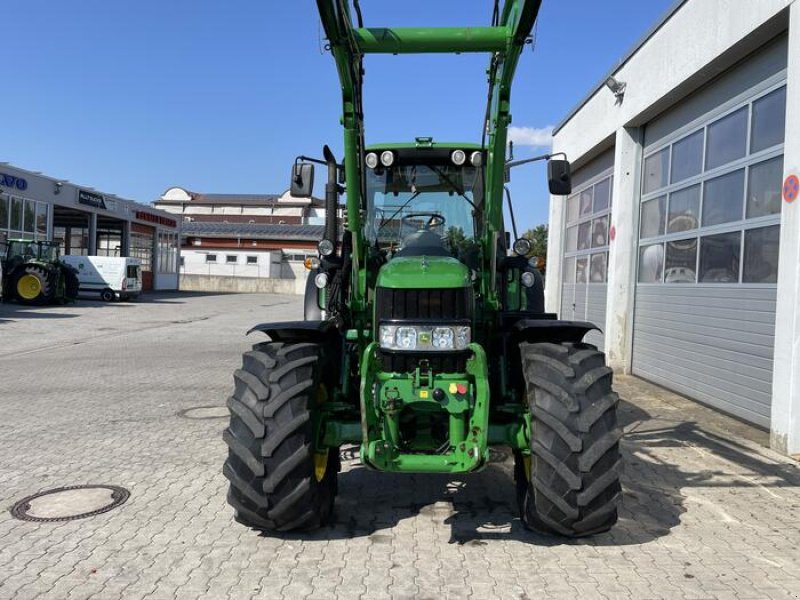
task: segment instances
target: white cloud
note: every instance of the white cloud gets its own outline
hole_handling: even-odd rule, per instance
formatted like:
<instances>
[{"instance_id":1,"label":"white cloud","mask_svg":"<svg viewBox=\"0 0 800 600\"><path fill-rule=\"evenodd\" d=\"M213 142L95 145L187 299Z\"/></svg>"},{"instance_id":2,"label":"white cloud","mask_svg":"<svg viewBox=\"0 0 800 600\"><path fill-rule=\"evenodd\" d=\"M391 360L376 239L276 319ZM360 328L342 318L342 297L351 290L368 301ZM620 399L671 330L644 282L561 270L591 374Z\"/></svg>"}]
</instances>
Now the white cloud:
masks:
<instances>
[{"instance_id":1,"label":"white cloud","mask_svg":"<svg viewBox=\"0 0 800 600\"><path fill-rule=\"evenodd\" d=\"M508 139L516 145L544 148L552 148L552 136L553 126L547 126L542 128L510 126L508 132Z\"/></svg>"}]
</instances>

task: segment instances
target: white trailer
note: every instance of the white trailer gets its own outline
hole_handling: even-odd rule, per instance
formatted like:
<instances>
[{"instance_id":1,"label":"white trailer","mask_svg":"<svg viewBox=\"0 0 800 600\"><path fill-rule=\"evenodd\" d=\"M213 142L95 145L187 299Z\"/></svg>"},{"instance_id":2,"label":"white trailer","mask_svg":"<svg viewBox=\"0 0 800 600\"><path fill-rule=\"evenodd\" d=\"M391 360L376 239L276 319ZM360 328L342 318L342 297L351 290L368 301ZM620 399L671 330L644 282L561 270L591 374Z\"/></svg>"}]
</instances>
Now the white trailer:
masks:
<instances>
[{"instance_id":1,"label":"white trailer","mask_svg":"<svg viewBox=\"0 0 800 600\"><path fill-rule=\"evenodd\" d=\"M62 261L74 267L78 271L79 287L79 295L86 297L98 296L105 301L111 301L116 299L125 300L138 297L142 289L142 272L140 259L127 257L79 256L68 255L62 257Z\"/></svg>"}]
</instances>

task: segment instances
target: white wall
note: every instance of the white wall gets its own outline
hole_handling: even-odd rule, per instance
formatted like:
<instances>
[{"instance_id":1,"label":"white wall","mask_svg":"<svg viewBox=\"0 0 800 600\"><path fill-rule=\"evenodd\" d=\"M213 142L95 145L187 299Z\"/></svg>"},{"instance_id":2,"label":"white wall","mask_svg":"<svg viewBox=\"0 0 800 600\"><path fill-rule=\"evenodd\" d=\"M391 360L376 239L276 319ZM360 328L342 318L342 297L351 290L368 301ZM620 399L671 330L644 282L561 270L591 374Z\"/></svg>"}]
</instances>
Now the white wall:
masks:
<instances>
[{"instance_id":1,"label":"white wall","mask_svg":"<svg viewBox=\"0 0 800 600\"><path fill-rule=\"evenodd\" d=\"M181 274L194 275L209 275L243 277L280 277L280 251L273 252L260 250L256 251L228 250L197 250L190 248L182 248L183 265L180 269ZM247 264L247 256L256 256L257 264ZM226 256L236 256L236 263L231 263L226 262ZM216 255L216 262L208 262L206 257L210 254Z\"/></svg>"},{"instance_id":2,"label":"white wall","mask_svg":"<svg viewBox=\"0 0 800 600\"><path fill-rule=\"evenodd\" d=\"M287 260L282 251L210 250L197 250L189 248L182 248L182 255L185 264L180 268L180 276L209 276L223 278L254 278L283 280L287 282L280 288L282 293L291 288L297 294L304 294L308 273L302 261L294 260ZM246 259L248 255L257 257L257 263L249 266ZM301 255L305 252L298 250L286 250L287 254ZM208 254L215 254L217 260L213 263L207 262ZM236 256L236 263L226 263L226 256ZM186 279L186 281L207 281L199 279Z\"/></svg>"}]
</instances>

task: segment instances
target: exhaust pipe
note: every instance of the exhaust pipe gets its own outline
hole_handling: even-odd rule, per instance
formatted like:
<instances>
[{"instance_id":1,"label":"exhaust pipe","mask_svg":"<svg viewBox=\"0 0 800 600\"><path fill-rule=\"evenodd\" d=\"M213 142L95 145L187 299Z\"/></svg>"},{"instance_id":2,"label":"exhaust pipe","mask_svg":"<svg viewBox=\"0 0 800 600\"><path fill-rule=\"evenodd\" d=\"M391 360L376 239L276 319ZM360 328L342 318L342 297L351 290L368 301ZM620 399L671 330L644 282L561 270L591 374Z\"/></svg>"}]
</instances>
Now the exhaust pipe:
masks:
<instances>
[{"instance_id":1,"label":"exhaust pipe","mask_svg":"<svg viewBox=\"0 0 800 600\"><path fill-rule=\"evenodd\" d=\"M335 157L329 147L326 144L323 149L323 154L328 170L328 177L325 189L325 230L324 237L334 243L334 251L333 256L335 256L337 243L338 225L337 221L339 188L338 181L338 168Z\"/></svg>"}]
</instances>

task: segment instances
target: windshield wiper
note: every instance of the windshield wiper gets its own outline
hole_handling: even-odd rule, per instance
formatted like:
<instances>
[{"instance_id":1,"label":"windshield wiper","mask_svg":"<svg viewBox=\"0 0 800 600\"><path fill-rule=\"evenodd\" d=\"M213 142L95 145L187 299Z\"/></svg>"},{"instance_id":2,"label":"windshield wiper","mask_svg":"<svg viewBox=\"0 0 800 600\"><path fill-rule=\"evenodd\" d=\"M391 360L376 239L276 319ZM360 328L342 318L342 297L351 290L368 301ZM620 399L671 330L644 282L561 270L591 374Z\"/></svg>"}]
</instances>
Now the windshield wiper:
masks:
<instances>
[{"instance_id":1,"label":"windshield wiper","mask_svg":"<svg viewBox=\"0 0 800 600\"><path fill-rule=\"evenodd\" d=\"M472 200L471 200L465 195L465 191L457 186L443 171L436 167L431 167L431 169L440 176L442 180L449 184L452 190L454 191L471 205L473 209L477 211L477 207Z\"/></svg>"}]
</instances>

